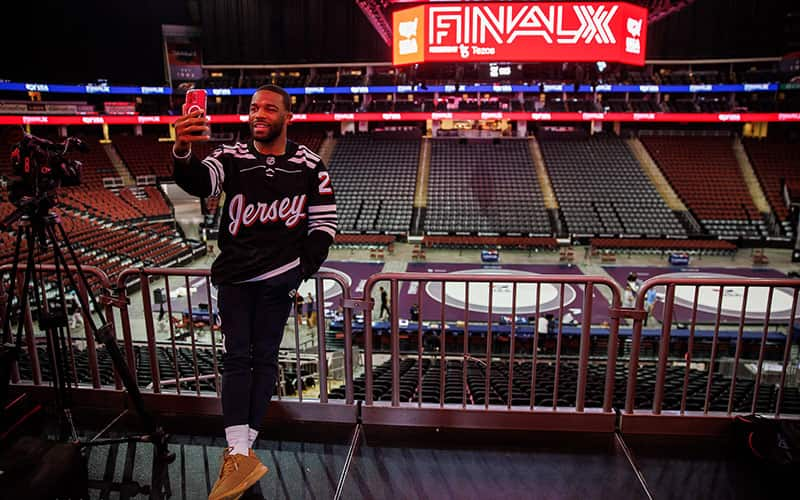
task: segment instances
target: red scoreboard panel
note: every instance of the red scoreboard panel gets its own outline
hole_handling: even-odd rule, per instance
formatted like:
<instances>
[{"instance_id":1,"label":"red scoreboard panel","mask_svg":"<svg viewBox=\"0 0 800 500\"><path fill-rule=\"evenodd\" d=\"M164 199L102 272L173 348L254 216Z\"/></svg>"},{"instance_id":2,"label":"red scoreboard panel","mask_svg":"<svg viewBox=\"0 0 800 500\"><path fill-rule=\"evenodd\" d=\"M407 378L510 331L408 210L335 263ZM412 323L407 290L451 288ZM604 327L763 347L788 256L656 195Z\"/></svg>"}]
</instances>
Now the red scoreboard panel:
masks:
<instances>
[{"instance_id":1,"label":"red scoreboard panel","mask_svg":"<svg viewBox=\"0 0 800 500\"><path fill-rule=\"evenodd\" d=\"M647 23L647 9L622 2L517 2L511 3L489 2L474 3L434 3L396 11L393 15L393 64L398 65L429 62L455 62L596 61L617 62L640 66L644 64Z\"/></svg>"}]
</instances>

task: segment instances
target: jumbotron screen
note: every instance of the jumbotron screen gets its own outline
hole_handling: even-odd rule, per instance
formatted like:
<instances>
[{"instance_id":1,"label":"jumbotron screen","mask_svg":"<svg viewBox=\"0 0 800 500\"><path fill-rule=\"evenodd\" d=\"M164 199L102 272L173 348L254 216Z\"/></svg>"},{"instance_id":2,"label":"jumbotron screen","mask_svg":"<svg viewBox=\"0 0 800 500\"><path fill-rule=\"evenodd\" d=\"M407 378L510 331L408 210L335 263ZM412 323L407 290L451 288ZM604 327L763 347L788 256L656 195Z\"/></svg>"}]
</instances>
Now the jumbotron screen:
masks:
<instances>
[{"instance_id":1,"label":"jumbotron screen","mask_svg":"<svg viewBox=\"0 0 800 500\"><path fill-rule=\"evenodd\" d=\"M393 64L398 65L429 62L453 62L598 61L617 62L635 65L644 65L647 24L647 9L622 2L518 2L510 3L488 2L484 3L434 3L396 11L393 15Z\"/></svg>"}]
</instances>

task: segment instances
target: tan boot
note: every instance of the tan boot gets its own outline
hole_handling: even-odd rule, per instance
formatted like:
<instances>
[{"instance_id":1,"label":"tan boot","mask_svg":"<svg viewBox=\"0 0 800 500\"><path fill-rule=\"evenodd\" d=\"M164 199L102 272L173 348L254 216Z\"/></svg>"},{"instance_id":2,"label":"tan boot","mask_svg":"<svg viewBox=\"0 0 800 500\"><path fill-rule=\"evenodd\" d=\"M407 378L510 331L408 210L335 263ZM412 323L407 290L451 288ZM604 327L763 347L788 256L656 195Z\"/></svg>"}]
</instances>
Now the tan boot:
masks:
<instances>
[{"instance_id":1,"label":"tan boot","mask_svg":"<svg viewBox=\"0 0 800 500\"><path fill-rule=\"evenodd\" d=\"M223 454L223 462L221 466L219 476L209 495L209 500L235 500L240 498L246 490L260 479L269 470L255 455L252 449L249 449L249 455L231 454L232 448L227 448Z\"/></svg>"}]
</instances>

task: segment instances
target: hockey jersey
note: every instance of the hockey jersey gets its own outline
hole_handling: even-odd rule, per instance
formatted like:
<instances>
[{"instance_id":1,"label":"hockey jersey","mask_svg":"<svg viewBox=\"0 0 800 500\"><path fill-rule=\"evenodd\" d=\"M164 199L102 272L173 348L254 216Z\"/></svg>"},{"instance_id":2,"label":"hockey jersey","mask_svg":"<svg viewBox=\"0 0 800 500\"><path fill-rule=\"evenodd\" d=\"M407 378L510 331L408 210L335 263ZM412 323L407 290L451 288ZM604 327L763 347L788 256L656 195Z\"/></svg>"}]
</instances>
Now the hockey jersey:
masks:
<instances>
[{"instance_id":1,"label":"hockey jersey","mask_svg":"<svg viewBox=\"0 0 800 500\"><path fill-rule=\"evenodd\" d=\"M300 265L303 277L308 278L317 271L327 256L329 247L333 242L337 227L336 204L329 174L321 158L305 146L288 141L284 155L265 155L259 152L251 141L221 146L202 161L191 154L188 159L174 158L174 177L177 184L190 194L201 197L218 196L225 192L225 200L222 208L218 243L221 251L211 268L213 284L230 284L267 279Z\"/></svg>"}]
</instances>

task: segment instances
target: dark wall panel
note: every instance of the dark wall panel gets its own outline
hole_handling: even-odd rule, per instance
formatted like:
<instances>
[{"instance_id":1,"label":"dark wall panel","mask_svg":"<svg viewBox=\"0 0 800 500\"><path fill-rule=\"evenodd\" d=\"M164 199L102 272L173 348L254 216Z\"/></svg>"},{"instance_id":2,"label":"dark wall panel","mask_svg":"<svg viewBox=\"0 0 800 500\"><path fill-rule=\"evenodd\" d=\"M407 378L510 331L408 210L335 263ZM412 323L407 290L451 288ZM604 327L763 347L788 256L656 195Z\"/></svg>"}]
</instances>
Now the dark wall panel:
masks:
<instances>
[{"instance_id":1,"label":"dark wall panel","mask_svg":"<svg viewBox=\"0 0 800 500\"><path fill-rule=\"evenodd\" d=\"M383 42L353 0L274 0L270 1L250 0L208 0L200 3L200 14L204 36L204 63L209 64L236 64L305 63L387 61L391 58L390 48Z\"/></svg>"},{"instance_id":2,"label":"dark wall panel","mask_svg":"<svg viewBox=\"0 0 800 500\"><path fill-rule=\"evenodd\" d=\"M786 49L785 29L787 9L795 1L779 0L697 0L690 6L648 27L647 59L665 59L767 57L783 55Z\"/></svg>"},{"instance_id":3,"label":"dark wall panel","mask_svg":"<svg viewBox=\"0 0 800 500\"><path fill-rule=\"evenodd\" d=\"M19 1L3 2L3 17L6 27L0 31L0 44L2 51L0 78L29 81L86 83L102 77L118 83L159 84L165 82L161 24L192 24L184 0L140 0L135 2L99 0L61 1L54 0L34 1Z\"/></svg>"}]
</instances>

